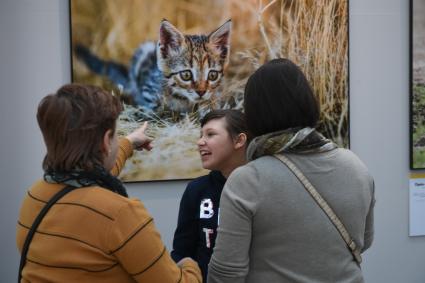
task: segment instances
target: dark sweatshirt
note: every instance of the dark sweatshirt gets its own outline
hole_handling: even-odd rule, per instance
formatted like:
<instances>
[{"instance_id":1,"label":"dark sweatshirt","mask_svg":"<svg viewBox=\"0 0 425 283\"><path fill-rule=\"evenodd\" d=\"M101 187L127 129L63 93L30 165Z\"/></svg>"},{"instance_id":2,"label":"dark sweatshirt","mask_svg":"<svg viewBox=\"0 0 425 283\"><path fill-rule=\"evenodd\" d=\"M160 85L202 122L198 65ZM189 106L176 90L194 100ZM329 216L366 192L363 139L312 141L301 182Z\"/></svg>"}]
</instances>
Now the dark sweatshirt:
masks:
<instances>
[{"instance_id":1,"label":"dark sweatshirt","mask_svg":"<svg viewBox=\"0 0 425 283\"><path fill-rule=\"evenodd\" d=\"M206 282L207 271L209 262L214 248L217 231L220 196L226 180L224 176L218 171L211 171L209 174L195 179L188 184L181 200L180 204L177 227L174 235L172 257L177 262L185 257L190 257L197 261L199 265L203 275L204 282Z\"/></svg>"}]
</instances>

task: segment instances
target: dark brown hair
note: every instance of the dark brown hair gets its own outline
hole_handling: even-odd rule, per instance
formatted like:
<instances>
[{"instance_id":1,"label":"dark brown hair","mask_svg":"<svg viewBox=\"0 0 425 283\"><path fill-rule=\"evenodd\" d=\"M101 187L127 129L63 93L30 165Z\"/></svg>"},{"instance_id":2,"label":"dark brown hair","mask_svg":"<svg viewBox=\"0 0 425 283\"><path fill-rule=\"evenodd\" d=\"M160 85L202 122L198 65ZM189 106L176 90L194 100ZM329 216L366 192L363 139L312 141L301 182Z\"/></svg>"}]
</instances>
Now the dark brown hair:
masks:
<instances>
[{"instance_id":1,"label":"dark brown hair","mask_svg":"<svg viewBox=\"0 0 425 283\"><path fill-rule=\"evenodd\" d=\"M245 87L244 102L244 107L246 120L249 131L254 137L268 133L291 128L306 127L315 127L319 119L320 113L318 104L308 81L300 68L291 61L287 59L274 59L262 66L251 75Z\"/></svg>"},{"instance_id":2,"label":"dark brown hair","mask_svg":"<svg viewBox=\"0 0 425 283\"><path fill-rule=\"evenodd\" d=\"M120 101L110 93L98 87L78 84L68 84L63 86L54 94L48 95L42 99L38 107L37 118L47 149L47 153L43 162L43 169L64 172L72 170L77 168L90 171L96 165L103 166L104 156L102 147L104 134L108 130L115 131L116 121L122 109Z\"/></svg>"},{"instance_id":3,"label":"dark brown hair","mask_svg":"<svg viewBox=\"0 0 425 283\"><path fill-rule=\"evenodd\" d=\"M236 138L241 132L247 134L248 129L247 128L244 115L241 111L233 109L221 109L219 110L213 110L207 113L200 121L202 127L211 120L217 119L224 118L226 122L226 129L229 134L232 138Z\"/></svg>"}]
</instances>

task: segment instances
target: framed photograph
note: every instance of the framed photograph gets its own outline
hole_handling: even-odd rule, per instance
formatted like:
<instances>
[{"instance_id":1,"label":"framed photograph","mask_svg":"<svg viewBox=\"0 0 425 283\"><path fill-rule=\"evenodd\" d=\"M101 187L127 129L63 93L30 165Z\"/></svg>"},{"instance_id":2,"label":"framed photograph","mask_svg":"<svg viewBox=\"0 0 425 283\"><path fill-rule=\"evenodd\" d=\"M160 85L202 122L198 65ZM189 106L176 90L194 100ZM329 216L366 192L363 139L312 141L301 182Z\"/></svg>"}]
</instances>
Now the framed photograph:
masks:
<instances>
[{"instance_id":1,"label":"framed photograph","mask_svg":"<svg viewBox=\"0 0 425 283\"><path fill-rule=\"evenodd\" d=\"M410 165L411 169L425 169L425 0L411 0L410 3Z\"/></svg>"},{"instance_id":2,"label":"framed photograph","mask_svg":"<svg viewBox=\"0 0 425 283\"><path fill-rule=\"evenodd\" d=\"M108 0L70 0L72 76L72 81L98 85L110 91L121 98L124 104L124 110L119 119L118 132L124 135L145 121L149 122L148 134L155 138L152 152L137 152L127 164L120 177L126 182L189 179L207 173L202 168L196 143L200 133L199 119L211 109L232 108L243 110L243 94L246 81L250 74L268 60L280 57L289 58L300 66L307 76L317 96L322 113L319 129L324 135L347 148L349 144L348 63L348 0L319 0L315 1L273 0L228 0L224 1L206 0Z\"/></svg>"}]
</instances>

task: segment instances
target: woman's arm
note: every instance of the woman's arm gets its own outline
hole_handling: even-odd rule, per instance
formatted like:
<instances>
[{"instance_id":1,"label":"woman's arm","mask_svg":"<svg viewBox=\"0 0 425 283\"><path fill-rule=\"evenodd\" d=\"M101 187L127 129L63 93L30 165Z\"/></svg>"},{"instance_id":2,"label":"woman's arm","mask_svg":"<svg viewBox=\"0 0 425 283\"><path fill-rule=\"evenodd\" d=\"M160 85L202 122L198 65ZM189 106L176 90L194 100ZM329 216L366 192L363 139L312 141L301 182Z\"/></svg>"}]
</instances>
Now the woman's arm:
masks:
<instances>
[{"instance_id":1,"label":"woman's arm","mask_svg":"<svg viewBox=\"0 0 425 283\"><path fill-rule=\"evenodd\" d=\"M116 159L114 167L112 168L110 173L114 176L118 176L123 168L125 164L127 159L131 157L133 153L133 146L130 141L126 138L121 138L119 141L119 145Z\"/></svg>"},{"instance_id":2,"label":"woman's arm","mask_svg":"<svg viewBox=\"0 0 425 283\"><path fill-rule=\"evenodd\" d=\"M256 182L251 174L252 170L244 166L234 171L229 178L222 192L220 203L220 211L218 233L214 250L209 266L208 273L208 283L221 283L228 282L234 283L245 282L245 278L249 271L249 256L252 233L252 223L258 201L255 186L257 186Z\"/></svg>"},{"instance_id":3,"label":"woman's arm","mask_svg":"<svg viewBox=\"0 0 425 283\"><path fill-rule=\"evenodd\" d=\"M374 182L372 181L372 190L371 202L366 220L365 230L364 237L364 245L362 249L362 253L363 252L368 249L371 245L373 241L374 235L374 207L375 203L374 186Z\"/></svg>"},{"instance_id":4,"label":"woman's arm","mask_svg":"<svg viewBox=\"0 0 425 283\"><path fill-rule=\"evenodd\" d=\"M119 213L114 219L114 223L106 234L106 240L110 254L117 258L119 263L133 278L136 282L167 283L185 282L196 283L202 282L201 273L197 264L192 259L183 259L178 265L172 260L161 239L160 235L155 226L151 216L140 201L135 199L132 199L121 208Z\"/></svg>"},{"instance_id":5,"label":"woman's arm","mask_svg":"<svg viewBox=\"0 0 425 283\"><path fill-rule=\"evenodd\" d=\"M118 176L123 168L127 159L132 156L134 150L142 150L144 149L149 150L153 149L151 143L153 139L147 136L145 132L148 126L148 122L144 122L142 126L132 132L124 138L121 138L119 142L119 146L115 164L110 173L114 176Z\"/></svg>"}]
</instances>

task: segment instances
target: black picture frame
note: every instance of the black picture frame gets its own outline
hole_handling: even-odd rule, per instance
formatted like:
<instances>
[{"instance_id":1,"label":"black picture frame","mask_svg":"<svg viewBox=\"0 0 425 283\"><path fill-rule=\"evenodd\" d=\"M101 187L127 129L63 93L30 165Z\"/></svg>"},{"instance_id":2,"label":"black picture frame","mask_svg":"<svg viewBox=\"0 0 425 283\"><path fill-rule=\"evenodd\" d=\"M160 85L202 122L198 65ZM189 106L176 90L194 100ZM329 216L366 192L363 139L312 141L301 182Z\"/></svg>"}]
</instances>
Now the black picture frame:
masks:
<instances>
[{"instance_id":1,"label":"black picture frame","mask_svg":"<svg viewBox=\"0 0 425 283\"><path fill-rule=\"evenodd\" d=\"M409 140L410 170L416 170L425 169L425 27L425 2L420 0L410 0L409 5L409 115Z\"/></svg>"},{"instance_id":2,"label":"black picture frame","mask_svg":"<svg viewBox=\"0 0 425 283\"><path fill-rule=\"evenodd\" d=\"M334 109L335 113L327 113L322 117L334 117L328 120L323 119L319 127L320 131L343 147L349 147L350 138L349 103L349 0L327 0L322 3L335 6L339 14L330 18L339 20L338 25L329 25L333 27L343 26L343 31L336 31L329 42L340 44L339 49L341 53L335 56L336 52L332 49L330 58L316 58L320 66L312 65L310 58L299 49L290 52L291 37L285 38L286 47L275 43L281 39L276 32L279 22L278 18L282 9L287 9L293 1L283 1L284 5L280 6L281 1L263 1L262 28L259 28L256 14L257 2L253 10L245 0L225 0L225 5L236 7L240 10L222 9L213 9L221 1L207 0L182 1L192 5L186 8L170 9L177 1L161 1L167 4L157 10L160 1L147 1L141 0L133 1L131 6L124 0L111 1L97 0L69 0L71 50L71 76L72 82L95 84L119 94L120 89L108 81L84 68L75 53L76 43L83 44L99 57L122 64L130 61L133 52L141 42L157 39L151 32L152 22L157 30L161 19L166 18L184 33L207 33L212 31L227 19L232 18L231 58L226 73L227 78L231 81L239 76L243 76L239 87L232 90L237 96L232 108L241 107L241 96L243 100L243 82L252 71L271 57L264 54L268 53L278 57L287 57L299 65L305 72L319 98L325 96L335 96L338 105L321 105L323 110ZM176 143L182 139L185 146L190 147L190 160L185 160L187 153L162 150L165 154L155 152L137 154L128 162L120 178L126 182L177 180L188 180L206 173L202 168L196 148L196 141L199 135L199 125L196 118L194 124L189 125L193 131L185 137L169 137L155 130L152 133L158 141L170 138L168 143L173 145L176 150L184 145ZM339 82L338 88L320 89L317 76L327 76L328 68L323 72L309 73L307 69L325 66L337 66L340 64L343 68L334 73L343 74L333 81ZM113 36L103 32L109 25L112 18L127 20L125 27L132 31L131 36L123 36L125 29L114 29ZM149 15L144 17L138 12L138 19L143 18L150 22L141 28L135 28L137 19L131 20L137 7L145 7L143 3L149 3ZM307 30L300 31L297 27L285 26L294 29L287 34L310 34ZM319 10L314 0L306 10L316 14ZM315 55L317 50L326 45L322 43L311 47L308 52ZM184 124L174 123L180 133L189 128ZM129 127L124 127L120 118L119 133L125 134ZM243 38L253 40L252 47L241 43ZM240 71L237 66L252 64L250 69ZM77 6L84 2L91 10L84 10ZM246 32L246 27L254 23L258 26ZM317 42L325 37L316 34L317 39L308 42ZM323 19L323 17L308 17L303 17L306 21L312 18ZM133 170L135 164L147 164ZM186 167L194 169L189 172L182 169ZM329 63L332 58L337 58L336 62ZM325 99L317 99L321 102L328 103ZM200 14L200 10L205 10L207 14ZM145 172L146 176L142 176L137 172ZM110 11L112 16L107 15L104 11ZM155 11L161 11L162 15L157 15ZM121 9L129 9L124 14ZM241 30L245 30L243 34L237 34ZM109 47L116 44L115 50ZM153 163L161 163L157 166L152 166ZM174 169L175 173L166 174ZM94 21L89 27L88 21ZM186 14L190 19L183 19ZM269 51L275 49L275 53ZM171 162L170 156L174 158ZM167 14L168 9L171 13Z\"/></svg>"}]
</instances>

